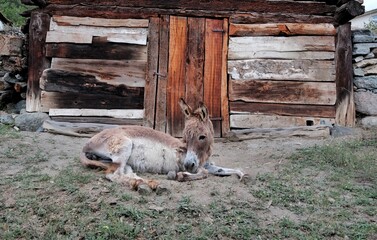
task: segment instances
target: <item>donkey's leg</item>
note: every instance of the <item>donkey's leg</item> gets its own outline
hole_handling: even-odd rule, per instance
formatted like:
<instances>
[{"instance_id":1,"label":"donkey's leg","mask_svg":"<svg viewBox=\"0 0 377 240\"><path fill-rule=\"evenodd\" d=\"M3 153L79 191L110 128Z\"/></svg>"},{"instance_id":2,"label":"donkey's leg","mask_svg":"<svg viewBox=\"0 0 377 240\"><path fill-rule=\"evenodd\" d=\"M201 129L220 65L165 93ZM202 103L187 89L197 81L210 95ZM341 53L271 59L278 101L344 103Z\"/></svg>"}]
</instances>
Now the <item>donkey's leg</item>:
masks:
<instances>
[{"instance_id":1,"label":"donkey's leg","mask_svg":"<svg viewBox=\"0 0 377 240\"><path fill-rule=\"evenodd\" d=\"M208 177L208 172L207 170L203 168L199 168L197 173L182 172L178 172L175 177L175 181L176 180L180 182L192 181L205 179L206 178Z\"/></svg>"},{"instance_id":2,"label":"donkey's leg","mask_svg":"<svg viewBox=\"0 0 377 240\"><path fill-rule=\"evenodd\" d=\"M125 168L125 172L122 174L111 173L106 175L106 178L110 180L111 181L119 183L124 184L133 190L138 190L140 189L142 185L147 185L150 189L154 190L158 188L159 184L159 182L155 180L150 180L144 179L138 176L137 175L137 174L133 172L132 168L128 165L126 165Z\"/></svg>"},{"instance_id":3,"label":"donkey's leg","mask_svg":"<svg viewBox=\"0 0 377 240\"><path fill-rule=\"evenodd\" d=\"M238 179L242 179L245 175L241 170L228 168L221 167L217 166L212 163L207 162L206 164L205 162L204 168L211 174L218 176L225 176L236 175L240 178Z\"/></svg>"}]
</instances>

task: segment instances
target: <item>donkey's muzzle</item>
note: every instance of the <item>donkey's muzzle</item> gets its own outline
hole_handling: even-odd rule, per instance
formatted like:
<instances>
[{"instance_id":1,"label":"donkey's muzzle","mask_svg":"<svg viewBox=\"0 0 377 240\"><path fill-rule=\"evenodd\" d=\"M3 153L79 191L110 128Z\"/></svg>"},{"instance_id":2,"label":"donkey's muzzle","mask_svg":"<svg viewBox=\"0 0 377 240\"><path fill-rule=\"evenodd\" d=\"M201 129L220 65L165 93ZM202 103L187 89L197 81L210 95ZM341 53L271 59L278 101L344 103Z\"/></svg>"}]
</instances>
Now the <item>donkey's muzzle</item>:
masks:
<instances>
[{"instance_id":1,"label":"donkey's muzzle","mask_svg":"<svg viewBox=\"0 0 377 240\"><path fill-rule=\"evenodd\" d=\"M191 173L196 173L198 170L199 165L199 161L197 156L194 152L190 151L188 151L185 158L184 163L185 170Z\"/></svg>"}]
</instances>

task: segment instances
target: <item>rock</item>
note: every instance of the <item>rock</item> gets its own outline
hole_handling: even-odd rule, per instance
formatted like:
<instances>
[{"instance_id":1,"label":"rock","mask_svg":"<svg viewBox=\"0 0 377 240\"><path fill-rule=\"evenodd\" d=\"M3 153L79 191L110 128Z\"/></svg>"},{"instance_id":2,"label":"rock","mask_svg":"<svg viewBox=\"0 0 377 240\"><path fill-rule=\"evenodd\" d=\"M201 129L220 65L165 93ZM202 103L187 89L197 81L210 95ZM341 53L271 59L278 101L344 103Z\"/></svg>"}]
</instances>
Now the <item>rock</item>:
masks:
<instances>
[{"instance_id":1,"label":"rock","mask_svg":"<svg viewBox=\"0 0 377 240\"><path fill-rule=\"evenodd\" d=\"M377 65L377 59L366 59L368 60L364 60L354 64L356 66L360 68L362 68L373 65Z\"/></svg>"},{"instance_id":2,"label":"rock","mask_svg":"<svg viewBox=\"0 0 377 240\"><path fill-rule=\"evenodd\" d=\"M361 123L360 121L362 127L369 128L376 128L377 126L377 117L371 116L367 116L369 117L365 117L361 119Z\"/></svg>"},{"instance_id":3,"label":"rock","mask_svg":"<svg viewBox=\"0 0 377 240\"><path fill-rule=\"evenodd\" d=\"M371 48L377 48L377 43L355 43L353 47L353 55L366 55L370 53L371 52Z\"/></svg>"},{"instance_id":4,"label":"rock","mask_svg":"<svg viewBox=\"0 0 377 240\"><path fill-rule=\"evenodd\" d=\"M377 94L372 93L372 92L367 91L365 92L356 92L354 93L354 97L356 109L356 111L364 114L370 116L376 116L377 114Z\"/></svg>"},{"instance_id":5,"label":"rock","mask_svg":"<svg viewBox=\"0 0 377 240\"><path fill-rule=\"evenodd\" d=\"M377 36L371 35L355 35L353 38L353 42L356 43L370 43L377 42Z\"/></svg>"},{"instance_id":6,"label":"rock","mask_svg":"<svg viewBox=\"0 0 377 240\"><path fill-rule=\"evenodd\" d=\"M354 76L360 76L358 77L363 76L365 75L363 69L361 68L354 68L354 72L353 70Z\"/></svg>"},{"instance_id":7,"label":"rock","mask_svg":"<svg viewBox=\"0 0 377 240\"><path fill-rule=\"evenodd\" d=\"M0 112L0 123L8 125L14 125L15 121L12 115L11 114L7 114L2 112L1 114Z\"/></svg>"},{"instance_id":8,"label":"rock","mask_svg":"<svg viewBox=\"0 0 377 240\"><path fill-rule=\"evenodd\" d=\"M359 56L355 58L354 61L355 62L357 63L365 59L364 58L363 56Z\"/></svg>"},{"instance_id":9,"label":"rock","mask_svg":"<svg viewBox=\"0 0 377 240\"><path fill-rule=\"evenodd\" d=\"M373 52L371 52L365 56L365 59L371 59L375 57L373 56L375 56Z\"/></svg>"},{"instance_id":10,"label":"rock","mask_svg":"<svg viewBox=\"0 0 377 240\"><path fill-rule=\"evenodd\" d=\"M368 75L377 75L377 65L371 65L373 66L369 66L364 69L365 74Z\"/></svg>"},{"instance_id":11,"label":"rock","mask_svg":"<svg viewBox=\"0 0 377 240\"><path fill-rule=\"evenodd\" d=\"M18 115L15 119L15 124L20 130L25 131L31 131L33 132L39 130L45 120L49 119L49 118L48 114L40 112L36 112L34 113L26 113Z\"/></svg>"},{"instance_id":12,"label":"rock","mask_svg":"<svg viewBox=\"0 0 377 240\"><path fill-rule=\"evenodd\" d=\"M22 100L18 102L15 106L15 110L17 114L21 113L23 109L24 111L26 108L26 100Z\"/></svg>"},{"instance_id":13,"label":"rock","mask_svg":"<svg viewBox=\"0 0 377 240\"><path fill-rule=\"evenodd\" d=\"M351 128L344 127L336 125L335 125L331 128L330 129L330 135L333 137L339 137L343 136L352 135L354 134L354 130Z\"/></svg>"},{"instance_id":14,"label":"rock","mask_svg":"<svg viewBox=\"0 0 377 240\"><path fill-rule=\"evenodd\" d=\"M367 90L377 89L377 76L366 76L362 77L355 77L354 80L354 84L357 88L362 89L369 89Z\"/></svg>"}]
</instances>

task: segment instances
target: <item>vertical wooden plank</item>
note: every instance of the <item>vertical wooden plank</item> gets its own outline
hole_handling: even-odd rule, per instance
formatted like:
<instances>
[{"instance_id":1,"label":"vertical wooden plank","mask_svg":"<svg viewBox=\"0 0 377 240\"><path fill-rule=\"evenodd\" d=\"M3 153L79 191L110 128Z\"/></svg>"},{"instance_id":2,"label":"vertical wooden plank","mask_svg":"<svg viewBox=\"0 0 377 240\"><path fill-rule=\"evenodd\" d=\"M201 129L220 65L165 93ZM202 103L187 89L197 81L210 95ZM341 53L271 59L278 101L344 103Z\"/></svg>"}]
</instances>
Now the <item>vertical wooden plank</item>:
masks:
<instances>
[{"instance_id":1,"label":"vertical wooden plank","mask_svg":"<svg viewBox=\"0 0 377 240\"><path fill-rule=\"evenodd\" d=\"M223 36L224 32L223 25L223 20L213 19L206 19L205 49L204 83L204 102L208 108L210 116L213 120L213 122L216 138L221 136L221 92L222 70L223 41Z\"/></svg>"},{"instance_id":2,"label":"vertical wooden plank","mask_svg":"<svg viewBox=\"0 0 377 240\"><path fill-rule=\"evenodd\" d=\"M203 101L203 90L204 58L205 54L204 50L205 38L205 18L188 18L188 47L186 66L186 93L185 98L187 103L195 110L198 106L199 101Z\"/></svg>"},{"instance_id":3,"label":"vertical wooden plank","mask_svg":"<svg viewBox=\"0 0 377 240\"><path fill-rule=\"evenodd\" d=\"M49 67L50 63L48 59L44 56L44 46L46 38L46 34L49 29L50 17L48 14L37 12L33 12L31 16L30 24L29 29L30 29L29 38L29 45L28 68L28 81L26 103L26 110L29 112L35 111L39 111L40 105L40 95L41 93L39 84L39 80L42 74L43 70Z\"/></svg>"},{"instance_id":4,"label":"vertical wooden plank","mask_svg":"<svg viewBox=\"0 0 377 240\"><path fill-rule=\"evenodd\" d=\"M170 16L170 27L169 50L169 59L167 97L167 132L176 137L181 137L184 124L184 117L182 113L178 104L179 98L184 97L185 95L185 66L187 43L187 17Z\"/></svg>"},{"instance_id":5,"label":"vertical wooden plank","mask_svg":"<svg viewBox=\"0 0 377 240\"><path fill-rule=\"evenodd\" d=\"M348 24L341 25L337 28L336 57L336 84L337 92L336 115L336 123L343 126L355 126L355 109L353 95L353 79L352 56L351 24L347 23Z\"/></svg>"},{"instance_id":6,"label":"vertical wooden plank","mask_svg":"<svg viewBox=\"0 0 377 240\"><path fill-rule=\"evenodd\" d=\"M146 81L144 95L144 126L154 128L155 108L156 95L157 87L157 76L156 74L158 66L159 46L159 30L160 18L150 18L148 40L148 51L147 56L148 54L146 77Z\"/></svg>"},{"instance_id":7,"label":"vertical wooden plank","mask_svg":"<svg viewBox=\"0 0 377 240\"><path fill-rule=\"evenodd\" d=\"M160 34L159 47L159 62L157 80L158 78L157 84L158 84L157 88L156 109L155 125L155 129L159 131L166 132L167 115L167 82L169 50L169 16L161 16L160 23Z\"/></svg>"},{"instance_id":8,"label":"vertical wooden plank","mask_svg":"<svg viewBox=\"0 0 377 240\"><path fill-rule=\"evenodd\" d=\"M223 37L222 52L222 56L221 89L221 113L222 121L221 123L222 137L226 135L230 130L229 106L228 91L228 82L227 65L228 43L227 45L228 39L228 19L224 19L223 24L223 28L224 32Z\"/></svg>"}]
</instances>

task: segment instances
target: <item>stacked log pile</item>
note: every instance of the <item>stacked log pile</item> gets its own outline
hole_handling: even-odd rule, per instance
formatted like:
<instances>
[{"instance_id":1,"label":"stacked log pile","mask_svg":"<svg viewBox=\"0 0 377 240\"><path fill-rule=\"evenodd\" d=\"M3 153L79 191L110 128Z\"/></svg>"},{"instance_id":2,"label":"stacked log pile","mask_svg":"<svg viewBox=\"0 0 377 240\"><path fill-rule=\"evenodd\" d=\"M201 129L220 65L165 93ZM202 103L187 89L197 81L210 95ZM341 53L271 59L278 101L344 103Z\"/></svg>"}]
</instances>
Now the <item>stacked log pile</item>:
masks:
<instances>
[{"instance_id":1,"label":"stacked log pile","mask_svg":"<svg viewBox=\"0 0 377 240\"><path fill-rule=\"evenodd\" d=\"M373 126L371 125L377 126L377 35L372 34L369 30L359 30L353 32L353 40L354 80L354 84L355 94L354 92L356 111L361 119L361 124L366 127Z\"/></svg>"},{"instance_id":2,"label":"stacked log pile","mask_svg":"<svg viewBox=\"0 0 377 240\"><path fill-rule=\"evenodd\" d=\"M0 32L0 108L3 109L8 105L17 103L21 100L24 100L26 97L26 88L27 84L26 73L27 66L26 53L24 45L25 41L25 37L19 30L11 28L10 30Z\"/></svg>"}]
</instances>

